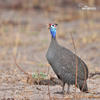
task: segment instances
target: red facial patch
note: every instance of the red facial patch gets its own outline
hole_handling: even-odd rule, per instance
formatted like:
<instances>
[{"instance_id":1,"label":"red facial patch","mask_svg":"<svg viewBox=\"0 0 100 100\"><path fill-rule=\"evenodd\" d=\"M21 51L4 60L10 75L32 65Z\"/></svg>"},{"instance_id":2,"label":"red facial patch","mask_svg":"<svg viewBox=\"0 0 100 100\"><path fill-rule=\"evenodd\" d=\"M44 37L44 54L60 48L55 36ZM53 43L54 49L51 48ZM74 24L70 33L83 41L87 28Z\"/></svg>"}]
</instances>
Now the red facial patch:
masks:
<instances>
[{"instance_id":1,"label":"red facial patch","mask_svg":"<svg viewBox=\"0 0 100 100\"><path fill-rule=\"evenodd\" d=\"M49 24L49 27L53 26L56 27L58 25L56 24Z\"/></svg>"},{"instance_id":2,"label":"red facial patch","mask_svg":"<svg viewBox=\"0 0 100 100\"><path fill-rule=\"evenodd\" d=\"M56 25L53 26L56 27Z\"/></svg>"},{"instance_id":3,"label":"red facial patch","mask_svg":"<svg viewBox=\"0 0 100 100\"><path fill-rule=\"evenodd\" d=\"M49 24L49 26L50 28L52 24Z\"/></svg>"}]
</instances>

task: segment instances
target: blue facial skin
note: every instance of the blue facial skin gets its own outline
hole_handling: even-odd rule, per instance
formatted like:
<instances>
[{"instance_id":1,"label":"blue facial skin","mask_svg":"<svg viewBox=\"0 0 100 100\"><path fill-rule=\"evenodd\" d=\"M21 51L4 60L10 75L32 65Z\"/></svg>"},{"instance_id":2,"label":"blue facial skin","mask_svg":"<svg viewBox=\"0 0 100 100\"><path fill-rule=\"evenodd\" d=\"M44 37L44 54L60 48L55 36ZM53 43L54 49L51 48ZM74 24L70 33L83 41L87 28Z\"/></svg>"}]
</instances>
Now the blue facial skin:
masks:
<instances>
[{"instance_id":1,"label":"blue facial skin","mask_svg":"<svg viewBox=\"0 0 100 100\"><path fill-rule=\"evenodd\" d=\"M52 38L54 38L55 40L56 36L56 28L53 26L50 27L50 32L52 36Z\"/></svg>"}]
</instances>

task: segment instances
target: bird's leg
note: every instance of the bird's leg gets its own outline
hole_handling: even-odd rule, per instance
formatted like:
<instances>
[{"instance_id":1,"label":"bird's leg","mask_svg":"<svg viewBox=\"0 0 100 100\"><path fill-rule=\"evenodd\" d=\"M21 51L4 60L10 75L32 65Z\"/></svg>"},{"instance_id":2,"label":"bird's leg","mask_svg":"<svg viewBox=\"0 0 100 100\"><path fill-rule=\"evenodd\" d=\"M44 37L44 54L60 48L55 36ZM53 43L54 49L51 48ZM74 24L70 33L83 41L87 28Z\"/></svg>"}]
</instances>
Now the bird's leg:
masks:
<instances>
[{"instance_id":1,"label":"bird's leg","mask_svg":"<svg viewBox=\"0 0 100 100\"><path fill-rule=\"evenodd\" d=\"M71 93L70 92L70 85L68 83L67 94Z\"/></svg>"},{"instance_id":2,"label":"bird's leg","mask_svg":"<svg viewBox=\"0 0 100 100\"><path fill-rule=\"evenodd\" d=\"M65 88L65 83L63 81L62 87L62 91L63 95L65 93L64 86Z\"/></svg>"}]
</instances>

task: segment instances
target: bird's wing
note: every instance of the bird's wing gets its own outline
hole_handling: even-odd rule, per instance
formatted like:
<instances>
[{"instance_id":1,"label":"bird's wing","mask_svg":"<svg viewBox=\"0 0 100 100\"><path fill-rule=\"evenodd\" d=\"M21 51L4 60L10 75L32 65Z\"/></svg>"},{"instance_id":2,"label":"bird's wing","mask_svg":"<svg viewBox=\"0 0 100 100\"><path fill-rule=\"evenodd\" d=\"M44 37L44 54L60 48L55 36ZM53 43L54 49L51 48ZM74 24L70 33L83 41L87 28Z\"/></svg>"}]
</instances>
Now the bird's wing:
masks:
<instances>
[{"instance_id":1,"label":"bird's wing","mask_svg":"<svg viewBox=\"0 0 100 100\"><path fill-rule=\"evenodd\" d=\"M73 73L74 77L75 76L76 68L77 65L78 69L78 78L81 79L87 79L88 77L88 70L86 64L77 56L69 50L63 47L59 48L62 50L59 50L59 55L58 53L59 57L58 60L59 58L59 64L62 68L63 66L63 68L66 74L67 73Z\"/></svg>"}]
</instances>

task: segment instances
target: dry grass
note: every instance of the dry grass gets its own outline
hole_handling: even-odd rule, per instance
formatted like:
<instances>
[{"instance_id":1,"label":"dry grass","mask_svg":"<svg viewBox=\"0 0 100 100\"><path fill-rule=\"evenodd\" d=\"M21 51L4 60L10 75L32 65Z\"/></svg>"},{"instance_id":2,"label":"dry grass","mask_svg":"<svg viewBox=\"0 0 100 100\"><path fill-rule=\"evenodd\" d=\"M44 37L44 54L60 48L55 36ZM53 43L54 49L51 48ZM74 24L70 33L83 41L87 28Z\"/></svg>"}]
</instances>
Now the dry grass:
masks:
<instances>
[{"instance_id":1,"label":"dry grass","mask_svg":"<svg viewBox=\"0 0 100 100\"><path fill-rule=\"evenodd\" d=\"M100 36L96 30L98 30L100 26L100 24L95 23L90 20L87 23L83 20L87 17L91 18L91 12L78 11L76 15L74 17L73 14L74 14L71 9L67 15L60 11L61 12L56 11L55 17L51 11L53 11L55 7L55 2L50 3L50 1L45 1L45 7L43 1L41 4L39 0L35 0L31 2L22 5L26 8L30 7L31 9L34 5L35 8L41 8L45 9L46 7L46 10L43 15L38 18L38 17L40 13L33 13L33 10L27 17L26 14L23 10L19 12L21 13L15 11L12 15L16 14L17 18L18 17L14 22L14 19L8 19L12 21L7 21L3 18L0 22L1 27L0 28L0 55L0 64L2 68L1 67L0 75L1 73L0 79L0 83L2 88L6 87L4 88L7 93L6 89L14 91L11 98L22 100L22 99L27 100L31 100L28 98L32 98L32 95L36 94L35 93L34 91L39 91L37 92L38 96L40 94L48 97L49 95L49 99L59 100L60 99L58 98L67 100L66 99L70 100L74 98L79 99L83 98L90 99L99 99L100 97L99 95L95 94L85 94L73 93L70 95L65 95L65 97L61 97L53 95L53 91L52 93L51 88L48 84L48 89L47 91L44 86L44 90L45 89L44 91L41 86L39 87L36 86L34 87L30 87L33 86L32 79L33 79L31 75L33 70L32 71L32 67L37 73L41 72L43 68L46 73L47 73L45 65L46 67L47 65L49 70L49 66L46 61L44 55L45 49L46 49L49 42L48 38L47 40L48 33L45 32L46 28L44 24L40 27L37 26L42 23L46 24L52 21L49 15L50 13L52 17L53 21L57 22L61 25L58 29L58 37L63 44L66 40L67 41L69 45L73 42L72 41L70 37L70 32L76 33L72 35L78 37L73 39L75 39L76 49L80 48L85 47L95 42L95 43L99 43L100 41ZM80 27L77 27L78 31L73 27L72 27L68 29L63 29L63 23L69 23L74 21L80 19ZM16 62L30 75L27 75L19 71L19 70L16 66L14 61L14 57L16 57ZM24 19L22 18L26 17L25 20L26 24L21 23L21 18ZM10 97L6 95L7 96L2 95L5 99L3 100L5 100ZM48 76L53 76L52 71L50 71ZM45 21L40 22L39 19L40 18ZM7 84L8 87L3 86L2 84ZM11 85L15 85L15 88L13 88L13 90ZM91 29L92 33L88 34ZM19 84L19 87L17 87L16 88L17 84ZM97 14L100 16L96 11L95 14ZM98 16L94 16L95 19ZM28 77L29 79L27 84L27 81ZM40 92L42 88L43 91L41 92ZM95 31L93 33L92 29L93 30ZM45 20L43 19L45 16ZM45 90L46 91L46 93L44 93ZM21 83L23 86L20 85ZM49 5L49 6L46 5L50 4ZM37 14L37 16L34 15ZM58 16L56 16L57 13ZM90 62L89 59L88 62ZM23 66L25 65L26 67ZM36 70L34 69L37 68ZM10 87L11 89L8 88ZM16 92L17 89L17 94ZM8 94L9 95L10 91Z\"/></svg>"}]
</instances>

